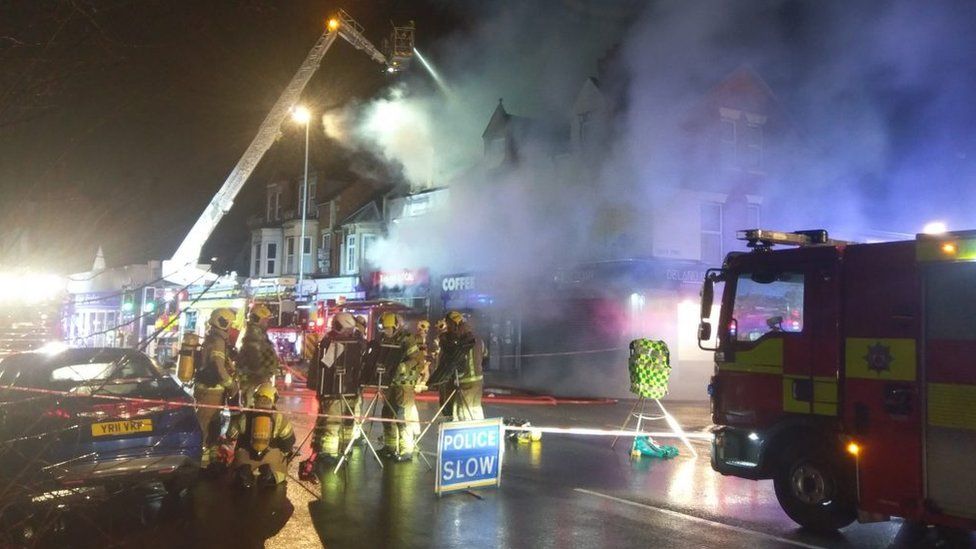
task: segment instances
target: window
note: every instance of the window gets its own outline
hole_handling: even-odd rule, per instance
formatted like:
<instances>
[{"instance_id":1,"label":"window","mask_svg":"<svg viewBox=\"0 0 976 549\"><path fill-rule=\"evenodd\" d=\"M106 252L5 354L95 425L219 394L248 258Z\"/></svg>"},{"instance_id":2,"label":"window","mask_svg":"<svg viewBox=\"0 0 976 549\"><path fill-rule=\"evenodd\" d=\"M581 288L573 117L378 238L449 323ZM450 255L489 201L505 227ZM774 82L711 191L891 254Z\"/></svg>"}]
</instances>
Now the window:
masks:
<instances>
[{"instance_id":1,"label":"window","mask_svg":"<svg viewBox=\"0 0 976 549\"><path fill-rule=\"evenodd\" d=\"M310 175L307 182L308 200L309 208L305 211L309 214L312 214L316 204L316 194L317 182L314 175ZM304 177L298 180L297 191L296 211L300 217L301 214L302 206L305 200L305 182Z\"/></svg>"},{"instance_id":2,"label":"window","mask_svg":"<svg viewBox=\"0 0 976 549\"><path fill-rule=\"evenodd\" d=\"M317 177L310 176L308 183L308 214L313 214L315 208L317 204L316 196L317 192Z\"/></svg>"},{"instance_id":3,"label":"window","mask_svg":"<svg viewBox=\"0 0 976 549\"><path fill-rule=\"evenodd\" d=\"M374 234L364 234L362 237L362 250L361 255L364 263L371 260L371 252L374 245L378 237Z\"/></svg>"},{"instance_id":4,"label":"window","mask_svg":"<svg viewBox=\"0 0 976 549\"><path fill-rule=\"evenodd\" d=\"M332 237L331 233L326 233L321 235L321 246L318 255L320 271L324 273L330 273L331 269L332 247L331 243Z\"/></svg>"},{"instance_id":5,"label":"window","mask_svg":"<svg viewBox=\"0 0 976 549\"><path fill-rule=\"evenodd\" d=\"M311 258L311 237L307 236L303 239L303 249L302 254L303 272L308 273L312 269Z\"/></svg>"},{"instance_id":6,"label":"window","mask_svg":"<svg viewBox=\"0 0 976 549\"><path fill-rule=\"evenodd\" d=\"M261 255L260 252L261 249L260 244L254 244L253 247L252 256L253 268L251 273L254 278L260 276Z\"/></svg>"},{"instance_id":7,"label":"window","mask_svg":"<svg viewBox=\"0 0 976 549\"><path fill-rule=\"evenodd\" d=\"M267 203L267 209L266 213L267 217L267 221L272 221L279 220L281 216L280 205L282 191L276 186L271 186L268 188Z\"/></svg>"},{"instance_id":8,"label":"window","mask_svg":"<svg viewBox=\"0 0 976 549\"><path fill-rule=\"evenodd\" d=\"M925 285L926 291L925 323L927 336L932 340L971 341L976 340L976 323L972 319L972 312L976 306L976 285L972 284L976 276L976 263L949 263L933 265L927 273Z\"/></svg>"},{"instance_id":9,"label":"window","mask_svg":"<svg viewBox=\"0 0 976 549\"><path fill-rule=\"evenodd\" d=\"M283 271L286 274L295 271L295 237L286 237L286 256Z\"/></svg>"},{"instance_id":10,"label":"window","mask_svg":"<svg viewBox=\"0 0 976 549\"><path fill-rule=\"evenodd\" d=\"M738 141L739 150L737 151L739 167L748 170L761 170L763 162L763 127L758 124L743 124L741 135Z\"/></svg>"},{"instance_id":11,"label":"window","mask_svg":"<svg viewBox=\"0 0 976 549\"><path fill-rule=\"evenodd\" d=\"M276 274L277 245L276 243L267 243L266 248L266 274L270 276Z\"/></svg>"},{"instance_id":12,"label":"window","mask_svg":"<svg viewBox=\"0 0 976 549\"><path fill-rule=\"evenodd\" d=\"M736 156L736 121L730 118L723 117L721 121L720 132L720 159L722 167L731 168L737 167Z\"/></svg>"},{"instance_id":13,"label":"window","mask_svg":"<svg viewBox=\"0 0 976 549\"><path fill-rule=\"evenodd\" d=\"M760 205L751 203L747 205L746 217L747 227L750 228L761 228L760 209Z\"/></svg>"},{"instance_id":14,"label":"window","mask_svg":"<svg viewBox=\"0 0 976 549\"><path fill-rule=\"evenodd\" d=\"M737 280L733 314L735 339L739 341L754 341L771 332L785 332L794 333L803 331L804 275L797 273L747 273L739 276Z\"/></svg>"},{"instance_id":15,"label":"window","mask_svg":"<svg viewBox=\"0 0 976 549\"><path fill-rule=\"evenodd\" d=\"M700 212L701 220L701 261L710 264L721 264L723 257L722 235L723 225L722 221L723 213L723 208L721 203L711 202L705 202L701 204Z\"/></svg>"},{"instance_id":16,"label":"window","mask_svg":"<svg viewBox=\"0 0 976 549\"><path fill-rule=\"evenodd\" d=\"M346 237L345 266L346 273L353 274L358 272L357 266L356 249L356 234L348 234Z\"/></svg>"}]
</instances>

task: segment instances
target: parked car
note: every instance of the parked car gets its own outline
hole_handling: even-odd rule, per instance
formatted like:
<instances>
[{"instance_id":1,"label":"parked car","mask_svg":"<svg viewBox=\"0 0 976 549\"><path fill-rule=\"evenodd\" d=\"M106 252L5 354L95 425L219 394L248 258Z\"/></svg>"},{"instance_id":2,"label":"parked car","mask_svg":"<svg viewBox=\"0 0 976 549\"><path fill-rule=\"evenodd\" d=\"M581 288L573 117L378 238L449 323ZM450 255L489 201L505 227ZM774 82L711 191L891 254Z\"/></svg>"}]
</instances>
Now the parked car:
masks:
<instances>
[{"instance_id":1,"label":"parked car","mask_svg":"<svg viewBox=\"0 0 976 549\"><path fill-rule=\"evenodd\" d=\"M192 397L143 353L131 349L90 348L14 354L0 360L0 493L29 505L52 503L63 507L75 498L87 501L141 487L164 485L169 491L180 491L195 479L201 456L202 436L192 405Z\"/></svg>"}]
</instances>

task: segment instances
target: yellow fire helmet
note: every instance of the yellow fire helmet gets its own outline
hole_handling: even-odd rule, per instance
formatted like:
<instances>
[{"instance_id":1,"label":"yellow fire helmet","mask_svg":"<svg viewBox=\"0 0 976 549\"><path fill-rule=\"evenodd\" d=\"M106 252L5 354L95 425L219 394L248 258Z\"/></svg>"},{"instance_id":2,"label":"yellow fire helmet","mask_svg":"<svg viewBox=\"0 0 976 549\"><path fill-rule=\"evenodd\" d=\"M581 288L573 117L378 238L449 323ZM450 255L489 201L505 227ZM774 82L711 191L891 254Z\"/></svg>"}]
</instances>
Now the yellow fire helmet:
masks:
<instances>
[{"instance_id":1,"label":"yellow fire helmet","mask_svg":"<svg viewBox=\"0 0 976 549\"><path fill-rule=\"evenodd\" d=\"M272 317L272 312L266 305L258 303L253 306L250 313L252 318L257 321L261 321L268 318Z\"/></svg>"},{"instance_id":2,"label":"yellow fire helmet","mask_svg":"<svg viewBox=\"0 0 976 549\"><path fill-rule=\"evenodd\" d=\"M427 319L422 319L417 322L417 330L422 332L426 332L430 330L430 323Z\"/></svg>"},{"instance_id":3,"label":"yellow fire helmet","mask_svg":"<svg viewBox=\"0 0 976 549\"><path fill-rule=\"evenodd\" d=\"M213 311L209 320L209 324L221 330L227 330L231 327L236 316L232 309L226 308L218 308Z\"/></svg>"},{"instance_id":4,"label":"yellow fire helmet","mask_svg":"<svg viewBox=\"0 0 976 549\"><path fill-rule=\"evenodd\" d=\"M457 311L452 311L447 314L446 319L447 320L457 326L462 325L465 321L463 314Z\"/></svg>"},{"instance_id":5,"label":"yellow fire helmet","mask_svg":"<svg viewBox=\"0 0 976 549\"><path fill-rule=\"evenodd\" d=\"M400 324L398 317L395 313L391 312L386 312L382 314L380 322L382 329L394 328L398 327Z\"/></svg>"},{"instance_id":6,"label":"yellow fire helmet","mask_svg":"<svg viewBox=\"0 0 976 549\"><path fill-rule=\"evenodd\" d=\"M349 312L339 312L334 316L333 327L338 330L350 329L356 327L356 319Z\"/></svg>"},{"instance_id":7,"label":"yellow fire helmet","mask_svg":"<svg viewBox=\"0 0 976 549\"><path fill-rule=\"evenodd\" d=\"M275 386L269 382L265 382L260 385L255 389L254 396L255 400L259 397L263 397L269 399L273 404L277 399L278 395Z\"/></svg>"}]
</instances>

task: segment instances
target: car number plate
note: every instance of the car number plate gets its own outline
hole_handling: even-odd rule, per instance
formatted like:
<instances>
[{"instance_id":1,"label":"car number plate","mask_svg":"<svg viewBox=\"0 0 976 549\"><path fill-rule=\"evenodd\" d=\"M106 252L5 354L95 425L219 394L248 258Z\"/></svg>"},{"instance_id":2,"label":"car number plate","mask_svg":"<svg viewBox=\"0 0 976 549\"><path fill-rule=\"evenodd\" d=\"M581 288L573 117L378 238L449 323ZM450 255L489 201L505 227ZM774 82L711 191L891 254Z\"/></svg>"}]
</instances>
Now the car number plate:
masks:
<instances>
[{"instance_id":1,"label":"car number plate","mask_svg":"<svg viewBox=\"0 0 976 549\"><path fill-rule=\"evenodd\" d=\"M128 420L122 421L104 422L92 424L91 429L92 435L95 437L124 435L133 433L148 432L152 432L153 426L151 419L140 419L136 420Z\"/></svg>"}]
</instances>

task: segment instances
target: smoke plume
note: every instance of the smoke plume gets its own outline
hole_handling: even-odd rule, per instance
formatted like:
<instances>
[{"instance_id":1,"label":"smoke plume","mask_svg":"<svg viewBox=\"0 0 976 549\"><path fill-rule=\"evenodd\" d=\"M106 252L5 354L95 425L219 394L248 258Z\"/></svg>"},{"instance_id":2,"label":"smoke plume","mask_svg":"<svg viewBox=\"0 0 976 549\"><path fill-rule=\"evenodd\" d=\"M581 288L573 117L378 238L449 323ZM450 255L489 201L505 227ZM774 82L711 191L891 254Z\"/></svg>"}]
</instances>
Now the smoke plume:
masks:
<instances>
[{"instance_id":1,"label":"smoke plume","mask_svg":"<svg viewBox=\"0 0 976 549\"><path fill-rule=\"evenodd\" d=\"M428 267L439 273L484 271L508 275L513 281L551 277L553 269L582 261L651 255L649 235L663 231L654 221L668 216L682 186L722 193L740 192L744 181L721 170L705 142L715 135L688 131L689 122L715 86L737 70L750 70L768 84L773 101L769 108L782 124L763 135L763 176L750 182L763 198L762 225L789 230L822 227L839 236L864 240L879 231L914 233L929 219L944 219L952 229L968 228L973 205L973 127L976 72L971 70L976 8L965 2L913 2L906 0L879 3L758 1L744 2L600 2L599 1L506 2L482 9L475 27L423 50L450 90L447 94L416 63L410 74L381 98L328 115L333 133L400 166L413 186L450 187L449 204L432 214L395 223L371 259L381 269ZM535 118L536 125L564 138L541 146L526 140L517 165L498 171L489 167L481 136L501 97L508 113ZM600 75L599 85L613 112L595 156L581 155L569 139L573 102L587 78ZM699 233L700 226L675 223L667 231Z\"/></svg>"}]
</instances>

